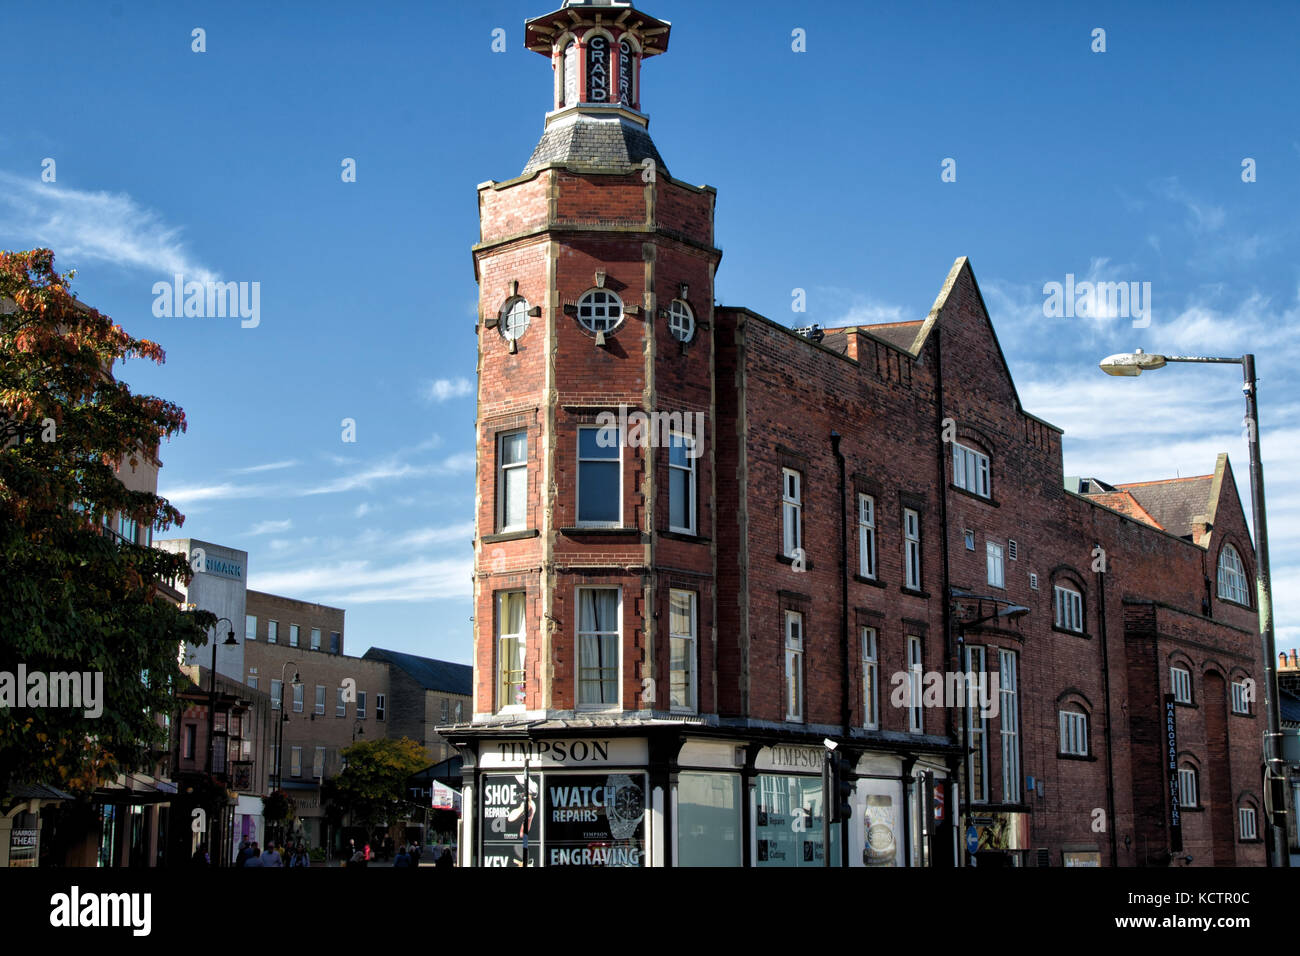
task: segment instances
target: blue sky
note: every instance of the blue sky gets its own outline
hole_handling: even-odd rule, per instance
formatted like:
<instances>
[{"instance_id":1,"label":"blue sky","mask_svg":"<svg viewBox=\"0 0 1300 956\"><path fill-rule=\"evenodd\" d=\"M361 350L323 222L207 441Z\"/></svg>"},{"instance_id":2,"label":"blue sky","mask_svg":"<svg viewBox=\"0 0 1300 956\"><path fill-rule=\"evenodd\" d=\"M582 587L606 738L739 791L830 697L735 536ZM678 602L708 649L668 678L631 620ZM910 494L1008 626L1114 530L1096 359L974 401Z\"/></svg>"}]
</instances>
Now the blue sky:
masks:
<instances>
[{"instance_id":1,"label":"blue sky","mask_svg":"<svg viewBox=\"0 0 1300 956\"><path fill-rule=\"evenodd\" d=\"M0 68L12 108L0 139L0 248L52 247L81 297L167 350L167 364L128 363L120 373L135 389L175 400L187 411L189 432L164 447L160 489L188 514L183 533L248 550L251 587L346 608L349 650L380 646L469 662L476 291L469 248L477 238L476 183L518 176L540 134L553 89L547 60L522 48L523 20L552 10L543 3L121 3L6 4L0 31L12 39ZM1026 408L1066 429L1066 470L1117 482L1209 473L1219 450L1229 452L1244 494L1248 473L1237 368L1177 366L1132 381L1104 377L1095 362L1117 350L1258 355L1279 646L1300 644L1300 236L1300 131L1294 121L1300 6L1281 3L1248 6L1095 3L1066 10L1039 3L719 3L646 0L644 11L674 23L669 53L645 64L642 99L656 143L674 177L717 187L718 299L800 325L923 318L956 256L970 256ZM237 318L155 318L153 284L176 274L260 283L260 324L245 329ZM1136 329L1129 318L1045 318L1043 285L1066 278L1151 283L1151 327ZM791 312L792 289L807 290L807 314ZM343 158L356 159L357 182L341 182ZM193 28L206 30L206 53L191 51ZM491 52L496 27L506 30L508 52ZM956 160L956 182L941 182L941 162ZM342 419L356 420L356 442L342 442ZM806 53L792 51L792 30L806 30ZM1244 158L1256 160L1256 182L1241 181ZM1106 52L1091 51L1096 27L1105 29ZM55 160L55 182L41 181L44 159Z\"/></svg>"}]
</instances>

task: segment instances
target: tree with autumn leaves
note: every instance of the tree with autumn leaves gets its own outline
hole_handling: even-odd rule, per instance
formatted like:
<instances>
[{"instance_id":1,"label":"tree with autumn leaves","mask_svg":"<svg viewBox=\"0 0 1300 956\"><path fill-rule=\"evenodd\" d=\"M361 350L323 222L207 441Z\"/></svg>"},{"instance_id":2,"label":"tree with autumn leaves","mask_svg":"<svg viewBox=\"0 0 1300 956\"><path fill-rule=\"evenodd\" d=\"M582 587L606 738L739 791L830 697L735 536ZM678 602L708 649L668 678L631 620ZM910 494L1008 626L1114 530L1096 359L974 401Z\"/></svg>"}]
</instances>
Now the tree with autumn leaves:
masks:
<instances>
[{"instance_id":1,"label":"tree with autumn leaves","mask_svg":"<svg viewBox=\"0 0 1300 956\"><path fill-rule=\"evenodd\" d=\"M186 612L160 594L159 581L191 580L187 557L126 541L103 530L120 515L159 530L184 523L179 511L154 493L130 490L118 477L122 467L157 466L160 442L186 429L183 410L160 398L134 394L111 374L116 363L132 356L162 364L165 353L156 343L132 337L107 316L75 299L69 287L74 273L57 274L51 250L0 253L0 680L15 680L21 663L27 673L103 673L102 715L90 718L79 708L0 706L0 796L14 783L44 783L82 793L142 764L166 739L156 715L172 712L182 642L205 643L215 617L208 612Z\"/></svg>"}]
</instances>

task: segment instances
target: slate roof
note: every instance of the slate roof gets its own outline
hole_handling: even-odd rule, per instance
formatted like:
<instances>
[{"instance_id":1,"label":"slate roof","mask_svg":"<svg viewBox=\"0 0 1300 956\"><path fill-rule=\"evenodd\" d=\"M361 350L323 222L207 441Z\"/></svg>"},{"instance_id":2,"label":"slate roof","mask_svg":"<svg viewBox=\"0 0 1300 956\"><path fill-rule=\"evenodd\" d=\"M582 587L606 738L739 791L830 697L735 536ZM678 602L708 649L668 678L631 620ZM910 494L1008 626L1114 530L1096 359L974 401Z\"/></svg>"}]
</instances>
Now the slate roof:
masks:
<instances>
[{"instance_id":1,"label":"slate roof","mask_svg":"<svg viewBox=\"0 0 1300 956\"><path fill-rule=\"evenodd\" d=\"M922 320L904 322L830 328L824 329L825 337L821 344L842 354L847 351L847 332L858 330L885 341L905 351L910 351L922 324Z\"/></svg>"},{"instance_id":2,"label":"slate roof","mask_svg":"<svg viewBox=\"0 0 1300 956\"><path fill-rule=\"evenodd\" d=\"M472 695L472 684L473 670L471 666L427 658L395 651L372 647L363 655L363 659L384 661L403 671L425 689L467 696Z\"/></svg>"},{"instance_id":3,"label":"slate roof","mask_svg":"<svg viewBox=\"0 0 1300 956\"><path fill-rule=\"evenodd\" d=\"M522 172L526 175L547 164L556 163L621 170L633 166L640 166L646 158L652 159L658 172L670 175L647 130L640 125L618 119L601 119L580 115L573 120L548 126Z\"/></svg>"},{"instance_id":4,"label":"slate roof","mask_svg":"<svg viewBox=\"0 0 1300 956\"><path fill-rule=\"evenodd\" d=\"M1188 537L1193 534L1192 523L1196 517L1206 515L1209 510L1209 496L1213 480L1213 475L1168 479L1160 481L1117 484L1117 490L1126 492L1168 532L1180 537Z\"/></svg>"},{"instance_id":5,"label":"slate roof","mask_svg":"<svg viewBox=\"0 0 1300 956\"><path fill-rule=\"evenodd\" d=\"M1165 530L1161 524L1144 508L1137 501L1130 492L1118 490L1111 492L1088 493L1086 497L1130 517L1148 524L1158 529Z\"/></svg>"}]
</instances>

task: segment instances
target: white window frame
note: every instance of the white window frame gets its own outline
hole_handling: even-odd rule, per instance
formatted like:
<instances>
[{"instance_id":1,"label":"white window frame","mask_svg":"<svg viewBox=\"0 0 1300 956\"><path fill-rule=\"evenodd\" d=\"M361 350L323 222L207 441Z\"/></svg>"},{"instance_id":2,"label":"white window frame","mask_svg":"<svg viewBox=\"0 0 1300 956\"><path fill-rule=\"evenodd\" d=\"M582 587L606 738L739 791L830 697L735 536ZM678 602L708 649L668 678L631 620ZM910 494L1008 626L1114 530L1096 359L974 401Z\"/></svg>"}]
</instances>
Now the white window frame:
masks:
<instances>
[{"instance_id":1,"label":"white window frame","mask_svg":"<svg viewBox=\"0 0 1300 956\"><path fill-rule=\"evenodd\" d=\"M382 693L376 693L375 710L375 719L378 721L384 721L386 717L386 694Z\"/></svg>"},{"instance_id":2,"label":"white window frame","mask_svg":"<svg viewBox=\"0 0 1300 956\"><path fill-rule=\"evenodd\" d=\"M314 714L322 716L325 714L326 700L326 685L316 685L315 688Z\"/></svg>"},{"instance_id":3,"label":"white window frame","mask_svg":"<svg viewBox=\"0 0 1300 956\"><path fill-rule=\"evenodd\" d=\"M300 639L300 626L294 623L290 623L289 630L289 646L293 648L299 647Z\"/></svg>"},{"instance_id":4,"label":"white window frame","mask_svg":"<svg viewBox=\"0 0 1300 956\"><path fill-rule=\"evenodd\" d=\"M365 719L367 716L367 692L358 690L356 693L356 719Z\"/></svg>"},{"instance_id":5,"label":"white window frame","mask_svg":"<svg viewBox=\"0 0 1300 956\"><path fill-rule=\"evenodd\" d=\"M669 673L670 677L669 690L669 702L671 711L679 713L695 713L697 709L697 687L698 679L696 662L698 657L697 646L698 622L697 611L698 604L696 591L675 588L670 590L669 631ZM689 633L678 633L671 628L674 617L672 610L672 601L675 596L686 596L688 603ZM686 646L685 660L687 671L686 679L683 683L676 680L677 671L673 667L673 646L674 642L685 642ZM673 703L674 689L679 683L684 684L687 698L685 705Z\"/></svg>"},{"instance_id":6,"label":"white window frame","mask_svg":"<svg viewBox=\"0 0 1300 956\"><path fill-rule=\"evenodd\" d=\"M501 337L507 341L516 341L527 331L530 321L529 313L530 307L528 301L522 296L514 296L504 304L499 314L498 330Z\"/></svg>"},{"instance_id":7,"label":"white window frame","mask_svg":"<svg viewBox=\"0 0 1300 956\"><path fill-rule=\"evenodd\" d=\"M526 656L526 591L516 589L497 592L495 604L496 654L496 668L495 693L497 697L497 713L524 711L524 704L516 701L513 697L509 700L504 701L500 699L507 684L506 679L513 668L507 668L508 660L505 648L506 641L519 641L525 649L525 658L518 683L521 688L524 684L527 663ZM508 620L506 604L515 596L524 604L524 613L520 615L520 631L516 633L509 633L502 631ZM512 682L508 685L512 688L516 685ZM444 712L443 721L448 719Z\"/></svg>"},{"instance_id":8,"label":"white window frame","mask_svg":"<svg viewBox=\"0 0 1300 956\"><path fill-rule=\"evenodd\" d=\"M1190 766L1182 766L1178 768L1179 791L1179 804L1181 808L1195 808L1199 805L1198 776L1196 769ZM1190 791L1191 802L1187 800Z\"/></svg>"},{"instance_id":9,"label":"white window frame","mask_svg":"<svg viewBox=\"0 0 1300 956\"><path fill-rule=\"evenodd\" d=\"M1254 807L1240 807L1238 810L1239 840L1258 840L1257 816Z\"/></svg>"},{"instance_id":10,"label":"white window frame","mask_svg":"<svg viewBox=\"0 0 1300 956\"><path fill-rule=\"evenodd\" d=\"M695 321L693 313L688 303L680 299L673 299L669 306L668 329L673 338L682 343L689 343L695 334Z\"/></svg>"},{"instance_id":11,"label":"white window frame","mask_svg":"<svg viewBox=\"0 0 1300 956\"><path fill-rule=\"evenodd\" d=\"M293 713L303 713L305 705L305 684L301 683L295 685L291 685L293 692Z\"/></svg>"},{"instance_id":12,"label":"white window frame","mask_svg":"<svg viewBox=\"0 0 1300 956\"><path fill-rule=\"evenodd\" d=\"M290 776L297 778L302 777L302 747L298 745L291 746L291 759Z\"/></svg>"},{"instance_id":13,"label":"white window frame","mask_svg":"<svg viewBox=\"0 0 1300 956\"><path fill-rule=\"evenodd\" d=\"M1088 719L1087 714L1079 711L1061 710L1059 714L1060 746L1060 752L1067 755L1088 756Z\"/></svg>"},{"instance_id":14,"label":"white window frame","mask_svg":"<svg viewBox=\"0 0 1300 956\"><path fill-rule=\"evenodd\" d=\"M283 704L283 682L279 679L272 679L271 684L271 710L282 710Z\"/></svg>"},{"instance_id":15,"label":"white window frame","mask_svg":"<svg viewBox=\"0 0 1300 956\"><path fill-rule=\"evenodd\" d=\"M971 803L987 803L989 798L988 719L982 707L969 706L970 698L968 690L964 708L968 748L967 772L971 783ZM979 687L981 678L986 680L987 655L985 647L967 645L966 650L965 672L966 676L966 687ZM976 785L975 765L978 759L979 766L978 785Z\"/></svg>"},{"instance_id":16,"label":"white window frame","mask_svg":"<svg viewBox=\"0 0 1300 956\"><path fill-rule=\"evenodd\" d=\"M344 697L344 690L341 686L336 689L336 704L335 717L346 717L347 703Z\"/></svg>"},{"instance_id":17,"label":"white window frame","mask_svg":"<svg viewBox=\"0 0 1300 956\"><path fill-rule=\"evenodd\" d=\"M577 306L577 317L580 325L589 332L610 334L622 326L625 315L625 308L620 296L610 289L599 288L589 290L580 297ZM602 294L607 300L598 305L594 300ZM611 316L611 305L617 308L617 317Z\"/></svg>"},{"instance_id":18,"label":"white window frame","mask_svg":"<svg viewBox=\"0 0 1300 956\"><path fill-rule=\"evenodd\" d=\"M1176 703L1193 704L1191 671L1187 668L1171 665L1170 672L1171 689Z\"/></svg>"},{"instance_id":19,"label":"white window frame","mask_svg":"<svg viewBox=\"0 0 1300 956\"><path fill-rule=\"evenodd\" d=\"M323 778L326 764L326 748L323 746L314 746L312 774L313 778Z\"/></svg>"},{"instance_id":20,"label":"white window frame","mask_svg":"<svg viewBox=\"0 0 1300 956\"><path fill-rule=\"evenodd\" d=\"M594 711L617 710L622 708L623 679L623 627L624 619L623 588L616 586L580 586L575 589L574 601L575 655L575 703L578 710ZM612 634L616 637L617 657L615 683L616 700L610 701L583 702L582 690L584 669L581 663L581 651L584 637L598 639ZM581 627L581 592L588 590L614 590L617 594L617 625L615 631L600 631L582 632ZM611 669L607 665L603 670ZM603 682L603 677L598 682Z\"/></svg>"},{"instance_id":21,"label":"white window frame","mask_svg":"<svg viewBox=\"0 0 1300 956\"><path fill-rule=\"evenodd\" d=\"M272 644L278 643L278 621L270 618L267 623L267 643Z\"/></svg>"},{"instance_id":22,"label":"white window frame","mask_svg":"<svg viewBox=\"0 0 1300 956\"><path fill-rule=\"evenodd\" d=\"M257 615L245 615L246 620L245 639L248 641L255 641L257 629Z\"/></svg>"},{"instance_id":23,"label":"white window frame","mask_svg":"<svg viewBox=\"0 0 1300 956\"><path fill-rule=\"evenodd\" d=\"M1001 725L1003 785L1003 802L1018 803L1021 799L1021 781L1019 739L1019 714L1017 653L1013 650L999 649L1001 707L999 717Z\"/></svg>"},{"instance_id":24,"label":"white window frame","mask_svg":"<svg viewBox=\"0 0 1300 956\"><path fill-rule=\"evenodd\" d=\"M515 429L498 433L496 439L497 483L497 529L501 534L526 529L528 521L527 512L527 488L528 442L527 429ZM510 472L522 470L524 475L522 492L523 500L522 518L518 524L508 524L510 498L508 492ZM506 463L504 452L506 441L522 434L524 438L524 448L522 461Z\"/></svg>"},{"instance_id":25,"label":"white window frame","mask_svg":"<svg viewBox=\"0 0 1300 956\"><path fill-rule=\"evenodd\" d=\"M802 474L794 469L782 468L782 554L793 559L802 547Z\"/></svg>"},{"instance_id":26,"label":"white window frame","mask_svg":"<svg viewBox=\"0 0 1300 956\"><path fill-rule=\"evenodd\" d=\"M1056 627L1077 633L1083 633L1083 601L1081 593L1071 588L1059 584L1054 586L1054 622Z\"/></svg>"},{"instance_id":27,"label":"white window frame","mask_svg":"<svg viewBox=\"0 0 1300 956\"><path fill-rule=\"evenodd\" d=\"M1230 543L1224 545L1219 554L1217 565L1217 591L1219 598L1249 607L1250 603L1247 578L1244 564L1236 548Z\"/></svg>"},{"instance_id":28,"label":"white window frame","mask_svg":"<svg viewBox=\"0 0 1300 956\"><path fill-rule=\"evenodd\" d=\"M577 457L577 472L575 476L575 519L577 527L623 527L623 499L624 467L622 459L624 436L620 435L614 447L617 453L615 458L583 458L582 453L582 432L587 431L599 432L607 430L609 426L579 426L578 430L576 451ZM582 519L582 497L581 476L583 463L588 461L608 464L613 462L617 468L618 478L618 518L613 521L594 521Z\"/></svg>"},{"instance_id":29,"label":"white window frame","mask_svg":"<svg viewBox=\"0 0 1300 956\"><path fill-rule=\"evenodd\" d=\"M919 510L904 507L903 514L904 538L904 588L920 591L922 578L921 545L921 526Z\"/></svg>"},{"instance_id":30,"label":"white window frame","mask_svg":"<svg viewBox=\"0 0 1300 956\"><path fill-rule=\"evenodd\" d=\"M923 733L924 728L923 711L923 651L922 638L917 635L907 635L909 702L908 730L912 733Z\"/></svg>"},{"instance_id":31,"label":"white window frame","mask_svg":"<svg viewBox=\"0 0 1300 956\"><path fill-rule=\"evenodd\" d=\"M1248 715L1251 713L1250 706L1250 701L1247 694L1247 685L1245 681L1235 682L1232 682L1232 713L1240 715Z\"/></svg>"},{"instance_id":32,"label":"white window frame","mask_svg":"<svg viewBox=\"0 0 1300 956\"><path fill-rule=\"evenodd\" d=\"M804 616L802 612L787 609L784 613L785 680L785 721L802 723L804 720L805 703L804 658Z\"/></svg>"},{"instance_id":33,"label":"white window frame","mask_svg":"<svg viewBox=\"0 0 1300 956\"><path fill-rule=\"evenodd\" d=\"M1005 559L1003 546L990 540L986 540L986 554L988 586L1005 590Z\"/></svg>"},{"instance_id":34,"label":"white window frame","mask_svg":"<svg viewBox=\"0 0 1300 956\"><path fill-rule=\"evenodd\" d=\"M954 486L985 498L990 498L990 464L988 456L970 447L953 441L953 458Z\"/></svg>"},{"instance_id":35,"label":"white window frame","mask_svg":"<svg viewBox=\"0 0 1300 956\"><path fill-rule=\"evenodd\" d=\"M875 581L877 575L876 525L875 508L875 500L873 496L860 493L858 497L859 561L859 576Z\"/></svg>"},{"instance_id":36,"label":"white window frame","mask_svg":"<svg viewBox=\"0 0 1300 956\"><path fill-rule=\"evenodd\" d=\"M320 650L321 642L321 629L318 627L312 627L310 630L310 649L315 650Z\"/></svg>"},{"instance_id":37,"label":"white window frame","mask_svg":"<svg viewBox=\"0 0 1300 956\"><path fill-rule=\"evenodd\" d=\"M880 729L879 695L879 657L878 630L873 627L861 627L863 678L864 729L875 730Z\"/></svg>"},{"instance_id":38,"label":"white window frame","mask_svg":"<svg viewBox=\"0 0 1300 956\"><path fill-rule=\"evenodd\" d=\"M670 446L668 455L669 475L669 528L673 533L696 534L697 486L696 463L698 459L694 453L696 440L694 436L672 431L670 435ZM673 509L672 504L672 471L679 471L687 473L687 513L688 525L680 526L672 524ZM685 457L688 464L684 466L674 463L672 459L672 451L678 439L686 453Z\"/></svg>"}]
</instances>

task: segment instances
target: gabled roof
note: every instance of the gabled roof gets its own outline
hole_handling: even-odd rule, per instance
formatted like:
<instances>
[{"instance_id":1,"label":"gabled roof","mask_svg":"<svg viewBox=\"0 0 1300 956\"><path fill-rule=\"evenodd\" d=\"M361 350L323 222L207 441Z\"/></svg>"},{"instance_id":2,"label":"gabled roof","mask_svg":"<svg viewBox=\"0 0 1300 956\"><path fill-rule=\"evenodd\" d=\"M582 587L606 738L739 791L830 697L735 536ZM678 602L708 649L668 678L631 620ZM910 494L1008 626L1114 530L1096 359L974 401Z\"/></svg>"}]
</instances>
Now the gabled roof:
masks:
<instances>
[{"instance_id":1,"label":"gabled roof","mask_svg":"<svg viewBox=\"0 0 1300 956\"><path fill-rule=\"evenodd\" d=\"M1117 490L1128 494L1165 530L1179 537L1191 537L1194 532L1194 525L1205 521L1211 508L1210 495L1214 475L1207 475L1146 482L1127 483L1116 485Z\"/></svg>"},{"instance_id":2,"label":"gabled roof","mask_svg":"<svg viewBox=\"0 0 1300 956\"><path fill-rule=\"evenodd\" d=\"M363 655L363 659L387 662L405 673L425 689L467 696L472 694L473 667L469 666L373 647Z\"/></svg>"}]
</instances>

